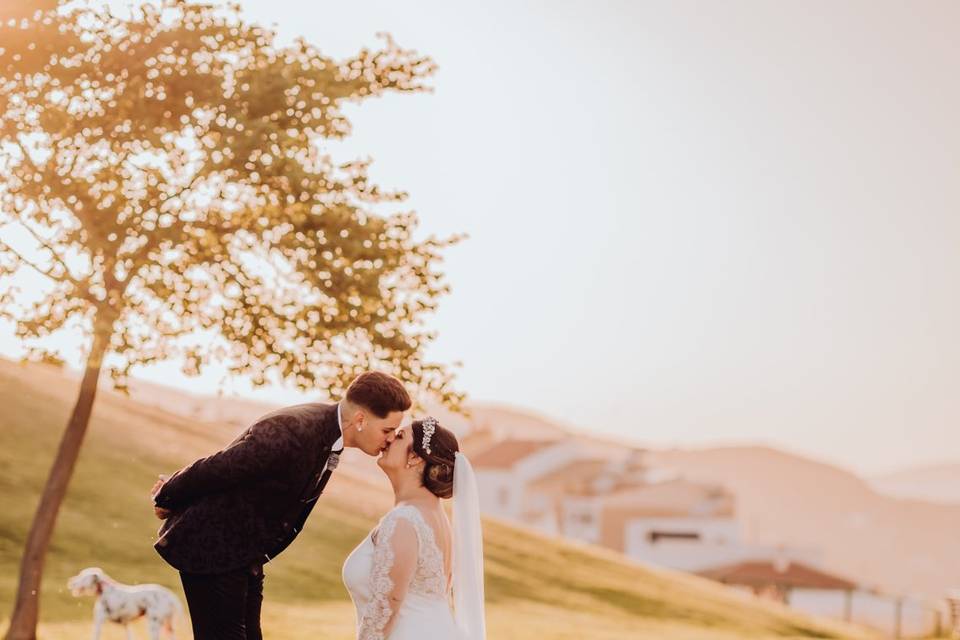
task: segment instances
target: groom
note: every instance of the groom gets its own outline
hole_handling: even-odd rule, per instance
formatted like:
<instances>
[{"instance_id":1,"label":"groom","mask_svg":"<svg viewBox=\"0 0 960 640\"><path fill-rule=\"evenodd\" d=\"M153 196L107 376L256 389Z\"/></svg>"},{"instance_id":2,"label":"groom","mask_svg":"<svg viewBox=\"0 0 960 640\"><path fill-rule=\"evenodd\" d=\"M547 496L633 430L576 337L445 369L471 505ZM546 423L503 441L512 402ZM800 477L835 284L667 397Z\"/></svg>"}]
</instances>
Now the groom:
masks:
<instances>
[{"instance_id":1,"label":"groom","mask_svg":"<svg viewBox=\"0 0 960 640\"><path fill-rule=\"evenodd\" d=\"M359 374L338 404L308 403L282 408L264 415L223 450L196 461L155 484L151 492L157 517L164 520L154 547L165 560L179 571L190 614L195 640L261 640L260 618L264 565L285 549L297 536L328 481L344 447L355 447L374 457L392 443L405 411L411 407L411 399L399 379L377 371Z\"/></svg>"}]
</instances>

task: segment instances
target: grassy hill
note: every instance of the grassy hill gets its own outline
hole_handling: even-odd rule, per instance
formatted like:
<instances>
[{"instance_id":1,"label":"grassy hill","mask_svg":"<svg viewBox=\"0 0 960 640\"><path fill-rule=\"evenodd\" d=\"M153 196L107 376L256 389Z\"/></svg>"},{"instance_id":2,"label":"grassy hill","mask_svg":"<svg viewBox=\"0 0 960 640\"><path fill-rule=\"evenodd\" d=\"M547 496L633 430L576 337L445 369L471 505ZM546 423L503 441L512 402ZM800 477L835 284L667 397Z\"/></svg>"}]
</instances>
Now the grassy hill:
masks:
<instances>
[{"instance_id":1,"label":"grassy hill","mask_svg":"<svg viewBox=\"0 0 960 640\"><path fill-rule=\"evenodd\" d=\"M780 606L759 602L698 578L636 566L611 551L565 543L487 519L485 529L489 637L494 638L695 639L799 637L838 638L870 637L857 629L798 615ZM177 574L151 548L160 521L154 519L147 494L157 473L169 472L228 443L237 427L192 421L107 393L98 396L88 437L58 523L47 562L42 596L40 636L44 639L73 638L89 633L92 601L72 598L65 586L67 578L86 566L99 566L116 579L127 583L158 582L182 595ZM341 562L393 501L382 487L345 474L335 477L297 542L265 568L264 634L278 640L301 638L353 638L353 609L340 578ZM77 389L76 380L48 367L19 365L0 358L0 490L4 507L0 512L0 629L5 628L12 608L21 551L30 519ZM190 638L188 620L180 620L179 638ZM123 638L121 628L109 627L105 639Z\"/></svg>"}]
</instances>

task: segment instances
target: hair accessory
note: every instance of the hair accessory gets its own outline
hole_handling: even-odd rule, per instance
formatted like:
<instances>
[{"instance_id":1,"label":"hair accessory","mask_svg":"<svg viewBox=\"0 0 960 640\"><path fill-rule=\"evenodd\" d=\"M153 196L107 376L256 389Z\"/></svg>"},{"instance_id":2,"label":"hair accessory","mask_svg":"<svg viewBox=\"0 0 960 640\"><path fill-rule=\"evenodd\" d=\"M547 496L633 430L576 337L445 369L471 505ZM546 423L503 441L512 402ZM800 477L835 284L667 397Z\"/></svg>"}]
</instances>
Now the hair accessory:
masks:
<instances>
[{"instance_id":1,"label":"hair accessory","mask_svg":"<svg viewBox=\"0 0 960 640\"><path fill-rule=\"evenodd\" d=\"M431 454L430 441L438 423L436 419L430 416L428 416L422 420L423 438L422 446L427 454Z\"/></svg>"}]
</instances>

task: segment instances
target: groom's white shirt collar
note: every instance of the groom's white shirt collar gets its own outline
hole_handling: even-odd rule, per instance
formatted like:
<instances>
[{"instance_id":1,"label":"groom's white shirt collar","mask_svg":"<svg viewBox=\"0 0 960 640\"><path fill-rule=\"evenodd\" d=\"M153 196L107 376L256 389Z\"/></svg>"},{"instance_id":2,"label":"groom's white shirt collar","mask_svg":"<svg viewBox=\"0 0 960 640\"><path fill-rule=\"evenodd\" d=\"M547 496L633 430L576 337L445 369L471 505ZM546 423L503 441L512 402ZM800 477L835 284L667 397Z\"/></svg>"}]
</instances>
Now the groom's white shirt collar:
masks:
<instances>
[{"instance_id":1,"label":"groom's white shirt collar","mask_svg":"<svg viewBox=\"0 0 960 640\"><path fill-rule=\"evenodd\" d=\"M337 410L338 426L340 430L340 436L338 440L334 443L331 450L336 451L342 449L344 445L343 430L341 414L341 404L339 401L337 404Z\"/></svg>"}]
</instances>

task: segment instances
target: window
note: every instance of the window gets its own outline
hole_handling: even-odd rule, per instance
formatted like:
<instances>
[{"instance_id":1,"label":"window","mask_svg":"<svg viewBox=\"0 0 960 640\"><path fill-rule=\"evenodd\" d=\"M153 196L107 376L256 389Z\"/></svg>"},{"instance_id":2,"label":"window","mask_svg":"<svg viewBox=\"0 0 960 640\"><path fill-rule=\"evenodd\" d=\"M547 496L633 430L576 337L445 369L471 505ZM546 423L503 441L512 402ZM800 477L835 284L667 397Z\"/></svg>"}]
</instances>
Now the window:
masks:
<instances>
[{"instance_id":1,"label":"window","mask_svg":"<svg viewBox=\"0 0 960 640\"><path fill-rule=\"evenodd\" d=\"M661 540L694 541L700 541L700 534L697 532L684 532L652 530L648 532L647 536L650 543L656 543Z\"/></svg>"},{"instance_id":2,"label":"window","mask_svg":"<svg viewBox=\"0 0 960 640\"><path fill-rule=\"evenodd\" d=\"M591 513L586 511L581 512L576 512L570 515L575 523L585 525L589 525L593 524L593 517Z\"/></svg>"}]
</instances>

